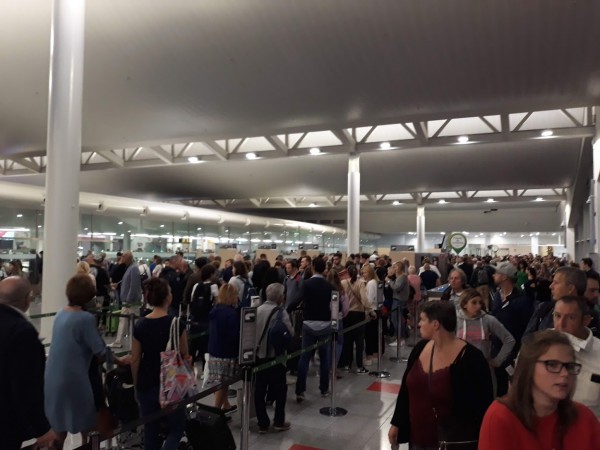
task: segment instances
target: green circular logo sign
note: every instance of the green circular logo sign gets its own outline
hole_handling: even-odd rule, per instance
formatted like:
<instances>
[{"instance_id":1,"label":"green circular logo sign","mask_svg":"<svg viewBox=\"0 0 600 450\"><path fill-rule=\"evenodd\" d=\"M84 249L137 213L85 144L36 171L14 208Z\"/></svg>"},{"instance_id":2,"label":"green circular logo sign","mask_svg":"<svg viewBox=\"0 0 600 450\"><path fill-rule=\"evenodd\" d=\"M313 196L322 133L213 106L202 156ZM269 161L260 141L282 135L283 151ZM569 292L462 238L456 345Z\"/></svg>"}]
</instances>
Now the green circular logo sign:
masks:
<instances>
[{"instance_id":1,"label":"green circular logo sign","mask_svg":"<svg viewBox=\"0 0 600 450\"><path fill-rule=\"evenodd\" d=\"M449 242L451 249L455 251L458 255L467 245L467 238L464 234L460 233L454 233L450 235Z\"/></svg>"}]
</instances>

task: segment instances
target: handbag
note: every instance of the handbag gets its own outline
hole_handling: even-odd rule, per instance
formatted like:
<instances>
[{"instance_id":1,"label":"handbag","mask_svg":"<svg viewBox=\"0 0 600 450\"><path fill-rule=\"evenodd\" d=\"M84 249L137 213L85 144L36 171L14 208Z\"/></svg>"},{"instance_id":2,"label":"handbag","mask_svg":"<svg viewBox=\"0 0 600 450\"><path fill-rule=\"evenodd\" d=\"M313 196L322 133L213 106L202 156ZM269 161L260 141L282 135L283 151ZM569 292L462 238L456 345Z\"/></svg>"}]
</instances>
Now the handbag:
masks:
<instances>
[{"instance_id":1,"label":"handbag","mask_svg":"<svg viewBox=\"0 0 600 450\"><path fill-rule=\"evenodd\" d=\"M197 394L198 390L194 371L189 360L183 357L180 352L179 341L179 318L174 318L171 323L169 340L166 347L165 351L161 352L160 357L161 364L160 369L160 381L159 402L162 408L178 402L189 396Z\"/></svg>"},{"instance_id":2,"label":"handbag","mask_svg":"<svg viewBox=\"0 0 600 450\"><path fill-rule=\"evenodd\" d=\"M439 450L477 450L478 446L478 442L479 430L473 425L472 421L464 420L463 418L453 414L448 417L439 417L431 395L431 383L433 364L433 359L435 343L432 348L430 359L428 379L429 387L429 393L433 411L437 426L437 430L438 446ZM452 364L454 364L460 359L466 348L465 345Z\"/></svg>"}]
</instances>

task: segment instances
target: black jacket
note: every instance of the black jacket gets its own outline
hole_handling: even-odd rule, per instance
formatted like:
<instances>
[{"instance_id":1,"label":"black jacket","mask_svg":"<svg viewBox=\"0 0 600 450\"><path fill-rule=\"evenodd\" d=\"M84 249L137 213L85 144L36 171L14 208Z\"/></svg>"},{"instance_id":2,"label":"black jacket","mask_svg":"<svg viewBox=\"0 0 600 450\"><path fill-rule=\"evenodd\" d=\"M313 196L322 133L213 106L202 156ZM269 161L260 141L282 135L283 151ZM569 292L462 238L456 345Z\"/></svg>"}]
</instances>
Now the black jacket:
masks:
<instances>
[{"instance_id":1,"label":"black jacket","mask_svg":"<svg viewBox=\"0 0 600 450\"><path fill-rule=\"evenodd\" d=\"M452 414L461 417L466 422L474 423L480 428L486 410L493 401L493 392L490 368L483 354L468 342L463 356L454 364L450 366L453 406ZM428 341L423 339L414 348L409 357L406 369L404 373L401 386L391 424L399 428L398 443L410 442L409 394L406 380L408 374L420 355Z\"/></svg>"},{"instance_id":2,"label":"black jacket","mask_svg":"<svg viewBox=\"0 0 600 450\"><path fill-rule=\"evenodd\" d=\"M303 282L301 289L301 294L298 296L297 301L304 300L304 310L303 317L305 321L309 320L318 321L327 321L331 320L331 310L330 308L331 294L334 289L332 285L327 280L321 276L316 275ZM292 311L297 305L293 303L288 306L288 311Z\"/></svg>"},{"instance_id":3,"label":"black jacket","mask_svg":"<svg viewBox=\"0 0 600 450\"><path fill-rule=\"evenodd\" d=\"M45 353L37 332L33 325L17 311L6 305L0 305L0 449L4 438L16 436L23 441L41 436L50 430L50 426L44 413L44 385Z\"/></svg>"}]
</instances>

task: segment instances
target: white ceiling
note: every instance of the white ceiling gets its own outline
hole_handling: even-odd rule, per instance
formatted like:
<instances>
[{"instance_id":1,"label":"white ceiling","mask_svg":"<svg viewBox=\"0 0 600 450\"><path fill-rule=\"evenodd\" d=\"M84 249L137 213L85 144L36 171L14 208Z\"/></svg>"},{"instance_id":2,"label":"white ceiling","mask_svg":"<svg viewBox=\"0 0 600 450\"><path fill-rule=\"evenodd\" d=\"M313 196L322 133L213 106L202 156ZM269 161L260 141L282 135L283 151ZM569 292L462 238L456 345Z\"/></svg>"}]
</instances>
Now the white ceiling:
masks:
<instances>
[{"instance_id":1,"label":"white ceiling","mask_svg":"<svg viewBox=\"0 0 600 450\"><path fill-rule=\"evenodd\" d=\"M345 207L347 154L352 147L361 153L361 194L378 197L387 194L526 189L575 188L578 170L590 167L591 149L589 142L595 120L590 109L570 109L600 104L600 60L596 46L600 39L600 1L564 1L378 0L322 0L318 2L285 2L278 0L171 0L87 0L83 119L82 191L164 201L209 201L213 206L268 215L298 206L287 214L301 220L314 214L302 202L316 202L339 215ZM51 2L0 0L0 158L5 180L44 185ZM444 124L444 119L486 117L490 129L478 130L466 119ZM360 227L373 232L389 232L375 216ZM390 211L387 201L364 201L365 210ZM454 223L460 223L461 211L473 209L472 203L456 201ZM316 157L307 156L307 148L315 144L329 154ZM553 128L558 139L538 139L540 129ZM377 151L378 143L389 138L395 145L390 152ZM467 133L476 144L456 145L456 136ZM195 153L206 163L190 165L186 158ZM257 150L258 161L245 161L244 153ZM296 148L292 139L312 131ZM404 123L404 137L389 125ZM366 140L362 138L372 126L378 126ZM556 110L526 117L526 112ZM333 138L316 132L334 130Z\"/></svg>"}]
</instances>

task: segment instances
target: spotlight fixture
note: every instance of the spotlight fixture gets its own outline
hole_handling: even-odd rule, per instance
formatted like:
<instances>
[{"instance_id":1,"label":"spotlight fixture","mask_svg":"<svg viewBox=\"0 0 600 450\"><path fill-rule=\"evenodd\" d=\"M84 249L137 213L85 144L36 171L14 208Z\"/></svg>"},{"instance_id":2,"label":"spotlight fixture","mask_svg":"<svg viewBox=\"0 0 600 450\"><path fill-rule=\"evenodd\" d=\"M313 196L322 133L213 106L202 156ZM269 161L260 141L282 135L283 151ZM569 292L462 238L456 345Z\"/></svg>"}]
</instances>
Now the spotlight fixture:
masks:
<instances>
[{"instance_id":1,"label":"spotlight fixture","mask_svg":"<svg viewBox=\"0 0 600 450\"><path fill-rule=\"evenodd\" d=\"M448 202L444 199L441 199L437 202L440 204L445 204Z\"/></svg>"},{"instance_id":2,"label":"spotlight fixture","mask_svg":"<svg viewBox=\"0 0 600 450\"><path fill-rule=\"evenodd\" d=\"M549 130L544 130L540 133L542 137L548 138L549 137L553 136L553 131L548 129Z\"/></svg>"},{"instance_id":3,"label":"spotlight fixture","mask_svg":"<svg viewBox=\"0 0 600 450\"><path fill-rule=\"evenodd\" d=\"M465 144L469 142L469 137L467 136L459 136L457 140L458 140L458 143L463 144Z\"/></svg>"},{"instance_id":4,"label":"spotlight fixture","mask_svg":"<svg viewBox=\"0 0 600 450\"><path fill-rule=\"evenodd\" d=\"M534 201L538 202L542 202L544 201L543 197L537 197Z\"/></svg>"},{"instance_id":5,"label":"spotlight fixture","mask_svg":"<svg viewBox=\"0 0 600 450\"><path fill-rule=\"evenodd\" d=\"M251 160L257 159L257 157L256 153L250 152L248 153L246 153L246 159Z\"/></svg>"},{"instance_id":6,"label":"spotlight fixture","mask_svg":"<svg viewBox=\"0 0 600 450\"><path fill-rule=\"evenodd\" d=\"M391 144L388 142L384 142L380 143L380 149L383 150L389 150L391 148Z\"/></svg>"},{"instance_id":7,"label":"spotlight fixture","mask_svg":"<svg viewBox=\"0 0 600 450\"><path fill-rule=\"evenodd\" d=\"M493 203L497 201L493 198L489 198L485 201L488 203Z\"/></svg>"},{"instance_id":8,"label":"spotlight fixture","mask_svg":"<svg viewBox=\"0 0 600 450\"><path fill-rule=\"evenodd\" d=\"M23 216L23 214L17 214L16 217L18 218L22 218Z\"/></svg>"},{"instance_id":9,"label":"spotlight fixture","mask_svg":"<svg viewBox=\"0 0 600 450\"><path fill-rule=\"evenodd\" d=\"M199 158L196 156L191 156L189 157L188 158L188 162L192 163L193 164L199 163L201 162Z\"/></svg>"},{"instance_id":10,"label":"spotlight fixture","mask_svg":"<svg viewBox=\"0 0 600 450\"><path fill-rule=\"evenodd\" d=\"M397 200L396 200L392 202L392 205L397 206L403 204Z\"/></svg>"},{"instance_id":11,"label":"spotlight fixture","mask_svg":"<svg viewBox=\"0 0 600 450\"><path fill-rule=\"evenodd\" d=\"M319 155L321 152L320 148L316 147L312 147L314 148L310 148L309 153L312 155Z\"/></svg>"}]
</instances>

